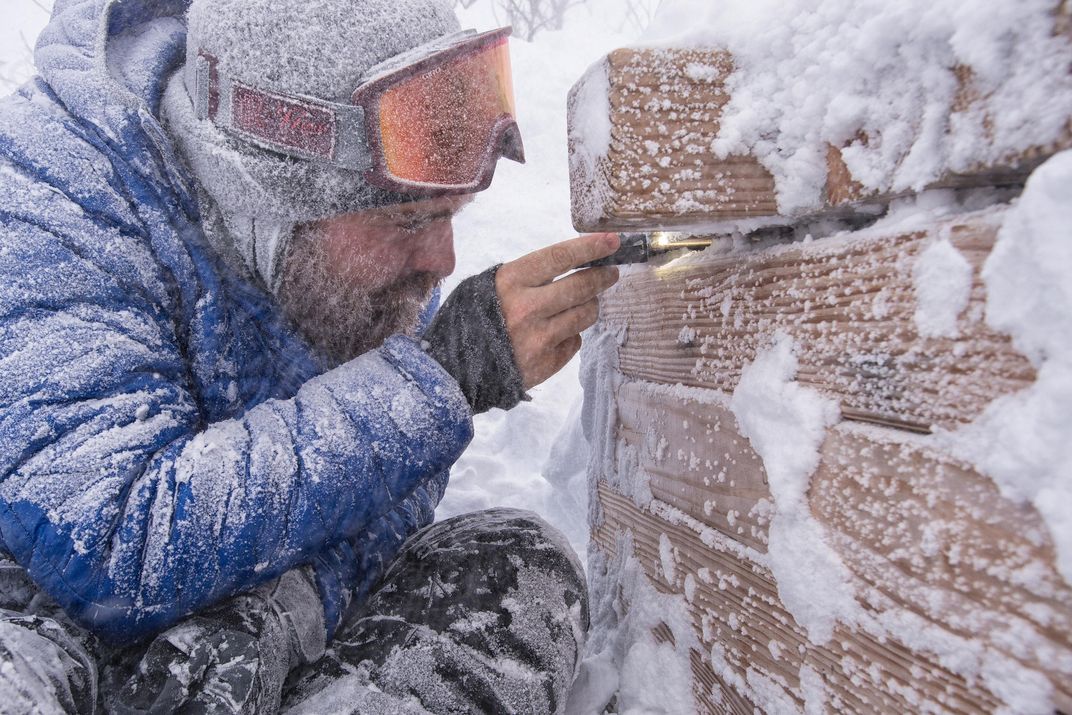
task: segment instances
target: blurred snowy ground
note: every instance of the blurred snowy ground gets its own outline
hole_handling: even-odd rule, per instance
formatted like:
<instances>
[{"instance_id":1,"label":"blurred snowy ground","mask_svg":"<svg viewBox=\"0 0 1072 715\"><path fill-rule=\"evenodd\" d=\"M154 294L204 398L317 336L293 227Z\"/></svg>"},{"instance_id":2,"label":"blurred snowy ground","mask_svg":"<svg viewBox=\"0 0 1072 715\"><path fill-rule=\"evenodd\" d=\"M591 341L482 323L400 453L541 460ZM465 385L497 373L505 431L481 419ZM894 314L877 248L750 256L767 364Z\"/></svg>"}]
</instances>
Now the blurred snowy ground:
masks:
<instances>
[{"instance_id":1,"label":"blurred snowy ground","mask_svg":"<svg viewBox=\"0 0 1072 715\"><path fill-rule=\"evenodd\" d=\"M488 267L575 235L570 219L566 129L566 97L571 86L599 57L637 37L658 0L585 0L565 12L564 30L540 32L531 43L515 37L512 48L518 111L529 163L501 162L494 183L455 223L458 269L445 287L447 292L461 280ZM584 561L587 545L587 495L584 479L587 446L580 432L579 415L581 393L576 359L560 373L531 393L533 399L508 413L496 410L476 418L476 439L454 468L447 494L436 515L440 518L499 505L533 509L564 531ZM47 19L52 0L4 0L0 16L0 92L8 92L33 75L31 47ZM463 25L484 31L508 22L491 0L477 0L471 7L457 9Z\"/></svg>"}]
</instances>

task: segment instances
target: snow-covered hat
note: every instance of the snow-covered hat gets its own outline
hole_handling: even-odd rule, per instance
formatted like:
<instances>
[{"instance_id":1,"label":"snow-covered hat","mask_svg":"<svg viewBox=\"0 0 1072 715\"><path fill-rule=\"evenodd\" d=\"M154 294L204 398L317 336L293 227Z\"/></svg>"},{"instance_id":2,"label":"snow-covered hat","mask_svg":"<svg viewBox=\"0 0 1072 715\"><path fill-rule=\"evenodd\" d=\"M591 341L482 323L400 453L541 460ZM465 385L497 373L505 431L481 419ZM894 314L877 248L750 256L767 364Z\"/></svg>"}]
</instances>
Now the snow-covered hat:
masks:
<instances>
[{"instance_id":1,"label":"snow-covered hat","mask_svg":"<svg viewBox=\"0 0 1072 715\"><path fill-rule=\"evenodd\" d=\"M346 103L369 69L397 55L459 30L458 21L448 0L193 0L188 13L187 67L195 63L200 52L213 55L220 72L262 90L313 97L334 102ZM384 191L366 183L359 172L324 163L277 154L222 132L212 121L198 119L182 71L170 82L163 101L164 119L207 196L216 204L243 260L273 291L279 286L278 266L294 224L411 200L409 196Z\"/></svg>"}]
</instances>

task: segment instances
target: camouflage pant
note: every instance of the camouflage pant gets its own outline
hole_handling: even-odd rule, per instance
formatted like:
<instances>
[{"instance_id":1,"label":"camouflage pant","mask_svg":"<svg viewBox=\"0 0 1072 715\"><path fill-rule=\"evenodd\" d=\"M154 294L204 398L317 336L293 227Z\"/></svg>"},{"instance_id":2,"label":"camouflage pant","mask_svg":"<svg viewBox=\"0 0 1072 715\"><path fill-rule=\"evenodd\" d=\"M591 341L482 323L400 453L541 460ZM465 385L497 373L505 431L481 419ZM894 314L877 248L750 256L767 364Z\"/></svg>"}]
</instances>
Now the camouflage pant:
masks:
<instances>
[{"instance_id":1,"label":"camouflage pant","mask_svg":"<svg viewBox=\"0 0 1072 715\"><path fill-rule=\"evenodd\" d=\"M127 712L271 712L278 708L295 713L546 713L559 712L565 703L589 620L584 576L563 537L533 514L516 510L496 509L457 517L428 527L409 540L369 599L347 616L328 652L318 659L287 674L287 658L253 595L240 597L161 636L150 647L109 654L86 634L68 635L75 629L58 614L56 620L9 611L0 617L0 658L16 665L12 668L0 667L0 712L12 703L34 703L41 712L89 712L96 706Z\"/></svg>"}]
</instances>

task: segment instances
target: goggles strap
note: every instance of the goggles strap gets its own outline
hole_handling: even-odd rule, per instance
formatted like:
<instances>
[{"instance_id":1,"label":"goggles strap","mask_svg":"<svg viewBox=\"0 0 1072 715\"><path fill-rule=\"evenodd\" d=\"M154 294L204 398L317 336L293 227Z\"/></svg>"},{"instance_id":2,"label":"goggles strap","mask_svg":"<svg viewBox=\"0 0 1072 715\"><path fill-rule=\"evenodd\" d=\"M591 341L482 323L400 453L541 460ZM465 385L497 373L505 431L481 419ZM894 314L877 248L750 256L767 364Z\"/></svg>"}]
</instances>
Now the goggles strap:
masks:
<instances>
[{"instance_id":1,"label":"goggles strap","mask_svg":"<svg viewBox=\"0 0 1072 715\"><path fill-rule=\"evenodd\" d=\"M200 51L194 67L186 67L185 81L198 119L211 121L225 132L273 151L298 158L324 162L355 171L365 171L374 165L366 133L364 109L360 106L339 104L312 98L266 91L231 78L219 70L216 57Z\"/></svg>"}]
</instances>

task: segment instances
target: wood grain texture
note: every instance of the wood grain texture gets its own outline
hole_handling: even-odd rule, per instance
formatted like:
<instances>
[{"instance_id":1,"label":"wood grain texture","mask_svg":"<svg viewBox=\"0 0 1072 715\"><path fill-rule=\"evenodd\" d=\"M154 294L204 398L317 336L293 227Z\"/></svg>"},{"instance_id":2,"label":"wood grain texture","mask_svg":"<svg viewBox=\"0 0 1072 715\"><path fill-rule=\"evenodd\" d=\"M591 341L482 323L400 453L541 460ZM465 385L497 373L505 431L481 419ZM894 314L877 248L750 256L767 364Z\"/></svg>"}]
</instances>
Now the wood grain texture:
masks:
<instances>
[{"instance_id":1,"label":"wood grain texture","mask_svg":"<svg viewBox=\"0 0 1072 715\"><path fill-rule=\"evenodd\" d=\"M634 450L637 467L648 479L652 496L743 545L762 553L766 552L768 515L761 505L765 500L769 506L770 493L762 461L745 438L737 434L735 417L721 401L703 401L639 382L625 382L617 394L618 441L621 448ZM697 390L693 395L705 394Z\"/></svg>"},{"instance_id":2,"label":"wood grain texture","mask_svg":"<svg viewBox=\"0 0 1072 715\"><path fill-rule=\"evenodd\" d=\"M978 667L971 658L1045 674L1064 709L1072 703L1072 590L1055 571L1053 546L1035 509L1003 499L992 481L944 455L937 438L915 436L896 430L843 423L829 432L810 491L810 507L855 580L855 593L867 623L837 627L833 640L819 647L810 642L779 599L777 585L765 563L766 530L771 512L761 506L770 496L764 473L726 406L726 394L629 382L619 390L617 410L621 427L618 449L637 453L636 465L649 479L654 499L644 509L600 482L597 489L603 517L592 536L604 551L614 552L622 532L631 532L637 558L658 590L686 597L704 651L691 654L697 699L711 712L748 713L772 686L789 703L802 708L801 667L806 665L821 678L835 710L849 712L994 712L1000 703L983 682L959 675ZM970 657L959 666L925 647L945 640ZM674 573L668 577L661 543L667 537L673 546Z\"/></svg>"},{"instance_id":3,"label":"wood grain texture","mask_svg":"<svg viewBox=\"0 0 1072 715\"><path fill-rule=\"evenodd\" d=\"M755 156L717 157L711 147L719 132L723 109L729 100L726 84L734 69L733 56L722 50L619 49L593 67L570 93L569 108L572 206L574 225L580 231L689 227L779 216L774 178ZM1032 170L1053 154L1072 145L1072 117L1067 118L1065 131L1053 141L1042 141L974 165L938 168L939 178L924 187L898 190L865 188L846 163L842 153L854 145L868 146L873 139L860 131L847 144L827 147L827 176L818 207L780 218L786 221L853 213L859 204L882 204L920 188L962 188L1022 185ZM983 111L994 89L983 89L971 67L960 65L946 69L958 87L945 125L979 122L986 132L994 123ZM588 134L592 108L586 87L606 85L611 138L606 152L593 157L583 138ZM1054 15L1054 33L1072 36L1068 6L1064 1ZM889 129L894 135L903 130L900 126Z\"/></svg>"},{"instance_id":4,"label":"wood grain texture","mask_svg":"<svg viewBox=\"0 0 1072 715\"><path fill-rule=\"evenodd\" d=\"M773 176L752 157L733 157L717 161L709 148L719 128L718 118L728 98L723 82L733 68L728 53L705 50L620 50L610 53L571 93L571 186L574 225L580 230L596 231L626 228L633 225L685 225L703 216L705 220L767 216L776 213ZM593 163L577 160L584 153L576 141L580 91L589 82L608 83L611 132L610 152Z\"/></svg>"},{"instance_id":5,"label":"wood grain texture","mask_svg":"<svg viewBox=\"0 0 1072 715\"><path fill-rule=\"evenodd\" d=\"M1023 389L1035 380L1034 368L1004 337L985 325L985 288L978 273L993 246L1003 213L997 209L954 218L917 231L881 231L722 256L705 254L662 268L640 267L625 273L620 283L603 297L601 319L609 330L622 331L626 337L619 353L622 374L639 380L733 391L743 369L779 331L795 339L800 367L797 380L839 401L844 417L928 432L935 426L954 428L975 418L994 398ZM918 306L913 271L920 252L940 238L947 238L974 269L970 300L958 318L956 337L920 336L914 318Z\"/></svg>"}]
</instances>

